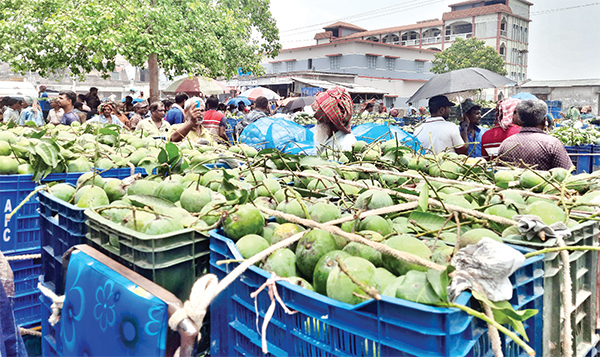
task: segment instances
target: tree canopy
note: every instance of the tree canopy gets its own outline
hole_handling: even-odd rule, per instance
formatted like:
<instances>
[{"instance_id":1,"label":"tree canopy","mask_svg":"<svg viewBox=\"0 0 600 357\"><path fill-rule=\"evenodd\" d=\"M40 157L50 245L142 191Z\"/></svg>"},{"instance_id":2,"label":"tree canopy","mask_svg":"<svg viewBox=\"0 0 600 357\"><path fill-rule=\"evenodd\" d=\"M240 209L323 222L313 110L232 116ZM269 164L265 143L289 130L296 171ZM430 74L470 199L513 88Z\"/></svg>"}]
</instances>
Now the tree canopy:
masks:
<instances>
[{"instance_id":1,"label":"tree canopy","mask_svg":"<svg viewBox=\"0 0 600 357\"><path fill-rule=\"evenodd\" d=\"M452 46L439 53L435 54L432 64L431 72L438 74L448 72L453 70L474 67L478 67L492 71L502 75L506 75L505 62L499 53L491 46L486 46L485 42L474 38L466 40L462 38L456 38Z\"/></svg>"},{"instance_id":2,"label":"tree canopy","mask_svg":"<svg viewBox=\"0 0 600 357\"><path fill-rule=\"evenodd\" d=\"M169 76L184 74L229 77L237 73L240 67L246 72L262 73L261 62L264 56L275 57L280 49L278 30L269 10L269 0L39 0L33 1L5 0L0 3L0 42L4 45L0 50L0 60L8 62L16 72L35 71L43 76L67 69L75 76L81 78L94 69L106 75L114 70L116 57L121 54L133 66L144 67L150 58Z\"/></svg>"}]
</instances>

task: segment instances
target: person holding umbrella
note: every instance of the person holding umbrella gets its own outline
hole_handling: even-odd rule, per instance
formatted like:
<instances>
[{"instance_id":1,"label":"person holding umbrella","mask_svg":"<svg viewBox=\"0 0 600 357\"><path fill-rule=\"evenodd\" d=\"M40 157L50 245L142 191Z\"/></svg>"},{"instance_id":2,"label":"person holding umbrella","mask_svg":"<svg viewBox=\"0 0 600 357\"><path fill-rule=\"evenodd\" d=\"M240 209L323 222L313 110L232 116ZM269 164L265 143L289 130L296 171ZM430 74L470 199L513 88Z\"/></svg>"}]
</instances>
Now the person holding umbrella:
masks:
<instances>
[{"instance_id":1,"label":"person holding umbrella","mask_svg":"<svg viewBox=\"0 0 600 357\"><path fill-rule=\"evenodd\" d=\"M315 111L314 116L317 121L314 138L315 146L319 154L326 149L330 149L344 151L351 151L353 145L357 140L351 132L351 127L350 122L353 112L353 102L349 94L342 88L336 87L323 92L318 93L312 107Z\"/></svg>"},{"instance_id":2,"label":"person holding umbrella","mask_svg":"<svg viewBox=\"0 0 600 357\"><path fill-rule=\"evenodd\" d=\"M458 126L447 121L450 115L451 107L456 105L445 96L439 95L429 99L429 109L431 114L431 118L426 118L415 130L414 134L421 143L422 148L431 153L436 154L446 150L460 154L468 154L468 148L461 136Z\"/></svg>"}]
</instances>

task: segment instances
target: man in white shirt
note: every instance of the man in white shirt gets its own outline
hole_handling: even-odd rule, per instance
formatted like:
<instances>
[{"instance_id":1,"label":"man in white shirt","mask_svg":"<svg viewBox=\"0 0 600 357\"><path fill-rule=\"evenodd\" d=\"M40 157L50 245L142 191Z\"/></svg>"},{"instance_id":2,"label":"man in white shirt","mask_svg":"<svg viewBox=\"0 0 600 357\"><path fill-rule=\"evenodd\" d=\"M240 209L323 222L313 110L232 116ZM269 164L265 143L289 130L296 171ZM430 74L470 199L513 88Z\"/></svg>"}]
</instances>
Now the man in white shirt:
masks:
<instances>
[{"instance_id":1,"label":"man in white shirt","mask_svg":"<svg viewBox=\"0 0 600 357\"><path fill-rule=\"evenodd\" d=\"M451 107L456 105L445 96L440 95L431 98L429 101L429 108L431 116L416 128L414 133L419 140L423 149L430 153L437 154L444 150L461 154L468 154L468 147L464 142L460 134L459 126L446 121L450 115Z\"/></svg>"},{"instance_id":2,"label":"man in white shirt","mask_svg":"<svg viewBox=\"0 0 600 357\"><path fill-rule=\"evenodd\" d=\"M14 98L10 98L6 101L7 103L7 107L5 111L4 110L3 121L5 123L14 122L15 124L19 123L20 116L20 112L22 107L22 101Z\"/></svg>"}]
</instances>

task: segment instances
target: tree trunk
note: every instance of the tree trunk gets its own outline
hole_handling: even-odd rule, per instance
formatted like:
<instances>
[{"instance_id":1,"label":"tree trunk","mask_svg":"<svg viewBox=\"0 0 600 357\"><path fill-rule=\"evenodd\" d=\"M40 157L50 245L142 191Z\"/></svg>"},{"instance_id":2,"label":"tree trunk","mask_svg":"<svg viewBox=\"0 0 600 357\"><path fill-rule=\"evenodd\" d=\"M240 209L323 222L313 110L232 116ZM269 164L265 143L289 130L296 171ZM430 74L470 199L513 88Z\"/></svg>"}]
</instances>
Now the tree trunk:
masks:
<instances>
[{"instance_id":1,"label":"tree trunk","mask_svg":"<svg viewBox=\"0 0 600 357\"><path fill-rule=\"evenodd\" d=\"M149 77L149 88L150 92L149 95L149 99L150 103L152 103L159 100L159 78L158 61L157 54L153 53L154 54L150 54L148 61Z\"/></svg>"}]
</instances>

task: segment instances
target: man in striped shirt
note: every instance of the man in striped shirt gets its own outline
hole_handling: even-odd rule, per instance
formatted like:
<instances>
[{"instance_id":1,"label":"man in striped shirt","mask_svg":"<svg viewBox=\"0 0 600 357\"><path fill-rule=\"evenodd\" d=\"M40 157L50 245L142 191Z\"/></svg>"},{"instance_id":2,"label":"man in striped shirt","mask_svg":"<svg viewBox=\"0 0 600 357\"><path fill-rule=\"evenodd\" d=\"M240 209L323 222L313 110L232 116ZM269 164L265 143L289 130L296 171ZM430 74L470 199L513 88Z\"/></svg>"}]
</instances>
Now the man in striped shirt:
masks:
<instances>
[{"instance_id":1,"label":"man in striped shirt","mask_svg":"<svg viewBox=\"0 0 600 357\"><path fill-rule=\"evenodd\" d=\"M206 104L208 108L204 115L204 118L202 122L202 126L207 130L214 136L219 137L227 142L229 141L226 135L226 119L225 115L217 110L219 102L215 96L212 96L207 99Z\"/></svg>"}]
</instances>

